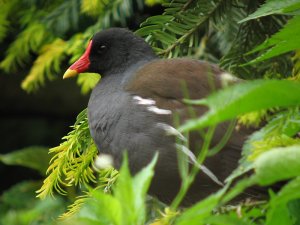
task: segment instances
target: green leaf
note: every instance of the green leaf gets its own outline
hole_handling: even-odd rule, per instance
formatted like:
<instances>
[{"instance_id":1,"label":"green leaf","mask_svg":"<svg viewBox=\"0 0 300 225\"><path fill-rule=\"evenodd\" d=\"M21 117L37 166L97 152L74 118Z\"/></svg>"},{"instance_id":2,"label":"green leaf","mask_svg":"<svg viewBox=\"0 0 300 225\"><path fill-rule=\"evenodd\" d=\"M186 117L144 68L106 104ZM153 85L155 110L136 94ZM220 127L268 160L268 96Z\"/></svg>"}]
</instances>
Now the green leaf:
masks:
<instances>
[{"instance_id":1,"label":"green leaf","mask_svg":"<svg viewBox=\"0 0 300 225\"><path fill-rule=\"evenodd\" d=\"M251 225L255 224L250 222L251 221L246 221L245 219L241 218L239 219L235 217L227 215L214 215L205 220L207 224L216 225Z\"/></svg>"},{"instance_id":2,"label":"green leaf","mask_svg":"<svg viewBox=\"0 0 300 225\"><path fill-rule=\"evenodd\" d=\"M49 165L50 157L48 153L48 148L44 147L36 146L31 146L33 147L29 147L9 153L1 155L0 156L0 161L5 164L8 165L24 166L38 171L44 176L48 166Z\"/></svg>"},{"instance_id":3,"label":"green leaf","mask_svg":"<svg viewBox=\"0 0 300 225\"><path fill-rule=\"evenodd\" d=\"M95 73L83 73L79 75L77 80L77 84L81 86L81 92L82 94L86 94L94 88L100 79L100 75Z\"/></svg>"},{"instance_id":4,"label":"green leaf","mask_svg":"<svg viewBox=\"0 0 300 225\"><path fill-rule=\"evenodd\" d=\"M273 14L280 14L287 13L299 10L300 9L300 5L299 0L290 0L286 1L278 0L269 0L264 4L257 10L244 19L240 21L240 23L254 19L265 16Z\"/></svg>"},{"instance_id":5,"label":"green leaf","mask_svg":"<svg viewBox=\"0 0 300 225\"><path fill-rule=\"evenodd\" d=\"M145 198L151 182L152 178L154 174L154 167L157 161L158 155L159 154L156 154L148 166L142 169L138 174L134 176L133 181L133 190L135 194L134 197L136 210L139 217L137 224L142 224L145 222L146 218L146 211Z\"/></svg>"},{"instance_id":6,"label":"green leaf","mask_svg":"<svg viewBox=\"0 0 300 225\"><path fill-rule=\"evenodd\" d=\"M86 222L85 219L86 219L90 220L88 222L83 224L94 224L94 223L90 223L92 220L95 224L104 225L108 225L112 224L117 225L121 224L122 220L121 219L122 211L121 202L120 202L114 197L110 195L106 194L102 193L104 192L98 190L94 190L91 194L91 198L87 199L83 207L80 211L78 216L80 220L82 220Z\"/></svg>"},{"instance_id":7,"label":"green leaf","mask_svg":"<svg viewBox=\"0 0 300 225\"><path fill-rule=\"evenodd\" d=\"M175 225L183 225L204 224L205 219L211 215L212 211L218 204L222 195L224 194L225 189L223 189L218 192L214 194L210 195L210 196L191 207L189 208L179 216L176 220L176 221Z\"/></svg>"},{"instance_id":8,"label":"green leaf","mask_svg":"<svg viewBox=\"0 0 300 225\"><path fill-rule=\"evenodd\" d=\"M202 100L194 101L189 100L185 102L196 104L203 104L209 107L209 111L200 118L189 120L179 128L180 132L193 130L217 124L224 121L232 119L242 114L253 111L270 108L270 107L287 106L293 106L300 105L300 83L286 80L256 80L254 81L250 81L235 85L217 92Z\"/></svg>"},{"instance_id":9,"label":"green leaf","mask_svg":"<svg viewBox=\"0 0 300 225\"><path fill-rule=\"evenodd\" d=\"M262 61L291 51L296 50L300 48L299 35L300 37L300 16L295 16L295 17L288 21L288 22L284 27L284 28L261 44L248 53L249 54L259 51L263 50L267 50L267 51L248 63L245 64L245 65Z\"/></svg>"},{"instance_id":10,"label":"green leaf","mask_svg":"<svg viewBox=\"0 0 300 225\"><path fill-rule=\"evenodd\" d=\"M297 218L297 214L299 214L300 210L299 206L295 205L295 200L300 198L300 177L296 177L296 178L292 180L281 189L277 194L277 195L272 196L272 197L269 203L269 207L267 213L267 215L266 224L270 225L277 224L295 224L290 222L292 222L292 216L293 212L291 212L288 206L290 205L293 210L299 211L294 213Z\"/></svg>"},{"instance_id":11,"label":"green leaf","mask_svg":"<svg viewBox=\"0 0 300 225\"><path fill-rule=\"evenodd\" d=\"M278 205L270 214L268 211L266 222L265 224L268 225L294 225L293 220L292 222L292 217L291 217L288 209L286 205Z\"/></svg>"},{"instance_id":12,"label":"green leaf","mask_svg":"<svg viewBox=\"0 0 300 225\"><path fill-rule=\"evenodd\" d=\"M151 179L153 175L153 169L157 159L156 155L148 166L143 169L133 178L131 176L129 171L128 164L127 156L125 155L118 179L115 187L114 192L116 197L120 203L127 203L122 205L122 224L144 224L146 218L145 197L149 187Z\"/></svg>"},{"instance_id":13,"label":"green leaf","mask_svg":"<svg viewBox=\"0 0 300 225\"><path fill-rule=\"evenodd\" d=\"M278 181L279 181L295 177L300 175L300 146L292 146L284 148L277 148L264 153L260 155L254 163L255 175L257 182L261 185L269 185Z\"/></svg>"},{"instance_id":14,"label":"green leaf","mask_svg":"<svg viewBox=\"0 0 300 225\"><path fill-rule=\"evenodd\" d=\"M39 187L41 182L39 181L22 181L24 182L20 182L4 192L1 196L1 203L2 207L3 205L7 206L11 209L21 209L28 208L32 206L36 200L35 195L35 190Z\"/></svg>"},{"instance_id":15,"label":"green leaf","mask_svg":"<svg viewBox=\"0 0 300 225\"><path fill-rule=\"evenodd\" d=\"M272 198L270 202L270 205L276 207L276 205L283 204L295 199L299 199L300 197L300 177L296 177L296 178L290 181L285 185L282 188L277 194L277 195Z\"/></svg>"}]
</instances>

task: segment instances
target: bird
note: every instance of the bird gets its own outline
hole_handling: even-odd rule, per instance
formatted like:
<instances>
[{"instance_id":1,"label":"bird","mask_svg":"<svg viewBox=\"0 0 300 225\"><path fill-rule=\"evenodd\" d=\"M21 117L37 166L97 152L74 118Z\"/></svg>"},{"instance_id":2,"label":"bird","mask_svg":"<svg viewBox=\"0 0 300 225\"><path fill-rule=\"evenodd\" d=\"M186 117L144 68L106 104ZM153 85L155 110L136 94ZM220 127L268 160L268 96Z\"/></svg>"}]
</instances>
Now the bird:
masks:
<instances>
[{"instance_id":1,"label":"bird","mask_svg":"<svg viewBox=\"0 0 300 225\"><path fill-rule=\"evenodd\" d=\"M166 203L170 203L179 191L182 181L178 167L178 151L187 155L187 159L191 165L197 164L196 157L199 153L203 140L203 132L195 131L184 135L175 128L189 119L203 115L208 109L204 106L188 105L184 99L202 99L222 88L222 82L229 74L212 63L195 59L184 58L162 59L157 56L149 44L142 38L125 28L110 28L96 33L89 42L83 55L67 69L63 78L73 77L80 73L88 72L101 74L101 79L92 91L88 104L88 121L91 135L100 152L111 155L116 169L120 168L125 151L127 153L130 171L134 175L147 165L158 151L158 159L154 169L155 173L149 189L149 194ZM243 144L249 135L249 131L245 129L234 130L227 143L218 154L207 158L202 165L197 165L201 169L181 204L186 205L193 204L220 189L224 181L238 165ZM226 122L217 126L211 142L211 146L217 145L228 129L230 123Z\"/></svg>"}]
</instances>

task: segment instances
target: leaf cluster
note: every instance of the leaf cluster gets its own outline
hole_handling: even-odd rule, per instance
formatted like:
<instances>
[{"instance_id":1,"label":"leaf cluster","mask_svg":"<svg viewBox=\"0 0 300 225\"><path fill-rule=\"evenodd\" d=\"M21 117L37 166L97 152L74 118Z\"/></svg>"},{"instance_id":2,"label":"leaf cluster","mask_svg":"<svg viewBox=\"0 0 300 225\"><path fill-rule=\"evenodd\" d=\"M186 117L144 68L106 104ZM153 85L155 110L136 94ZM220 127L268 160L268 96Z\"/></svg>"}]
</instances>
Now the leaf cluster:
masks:
<instances>
[{"instance_id":1,"label":"leaf cluster","mask_svg":"<svg viewBox=\"0 0 300 225\"><path fill-rule=\"evenodd\" d=\"M73 61L81 54L88 39L96 32L102 29L119 24L126 27L128 18L133 17L135 8L142 9L145 3L140 0L115 0L111 1L101 0L93 0L83 1L79 0L65 1L45 1L41 2L31 1L21 1L13 0L11 1L2 1L0 7L0 43L9 43L7 48L5 57L0 61L0 68L7 73L15 73L21 70L27 71L29 66L30 69L21 86L25 90L29 92L35 91L48 80L52 80L62 75L62 64L66 62L67 56ZM88 76L83 76L78 79L78 84L82 86L82 93L88 93L98 80ZM7 29L12 26L15 29Z\"/></svg>"}]
</instances>

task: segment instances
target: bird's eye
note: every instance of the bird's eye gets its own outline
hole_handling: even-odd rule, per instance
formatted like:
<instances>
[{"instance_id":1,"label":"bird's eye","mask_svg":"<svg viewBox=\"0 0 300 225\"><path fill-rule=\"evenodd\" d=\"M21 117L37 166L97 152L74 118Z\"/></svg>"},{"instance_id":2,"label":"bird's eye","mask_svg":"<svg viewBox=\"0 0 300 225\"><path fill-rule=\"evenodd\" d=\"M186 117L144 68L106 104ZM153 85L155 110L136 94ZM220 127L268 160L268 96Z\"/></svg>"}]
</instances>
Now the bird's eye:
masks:
<instances>
[{"instance_id":1,"label":"bird's eye","mask_svg":"<svg viewBox=\"0 0 300 225\"><path fill-rule=\"evenodd\" d=\"M98 53L103 53L107 48L107 46L105 45L100 45L100 47L98 49Z\"/></svg>"}]
</instances>

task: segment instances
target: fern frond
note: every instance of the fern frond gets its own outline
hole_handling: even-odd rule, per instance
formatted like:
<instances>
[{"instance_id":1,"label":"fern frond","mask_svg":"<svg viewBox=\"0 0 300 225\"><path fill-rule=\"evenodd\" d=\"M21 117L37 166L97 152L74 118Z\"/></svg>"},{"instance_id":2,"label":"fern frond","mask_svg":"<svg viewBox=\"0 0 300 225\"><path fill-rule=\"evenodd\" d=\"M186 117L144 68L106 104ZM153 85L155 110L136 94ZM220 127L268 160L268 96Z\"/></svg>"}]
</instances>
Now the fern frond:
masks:
<instances>
[{"instance_id":1,"label":"fern frond","mask_svg":"<svg viewBox=\"0 0 300 225\"><path fill-rule=\"evenodd\" d=\"M259 51L263 51L259 56L250 62L248 63L256 63L291 51L300 49L299 37L300 35L300 29L295 29L295 27L300 27L300 16L295 16L295 17L288 21L288 23L280 31L269 38L263 43L258 46L251 51L250 53L258 52ZM300 11L300 6L299 9Z\"/></svg>"},{"instance_id":2,"label":"fern frond","mask_svg":"<svg viewBox=\"0 0 300 225\"><path fill-rule=\"evenodd\" d=\"M48 175L43 184L41 188L37 191L38 195L37 196L41 198L44 198L49 195L53 195L55 189L59 194L65 194L66 192L63 186L69 186L81 184L85 185L90 182L96 182L95 177L91 168L93 164L94 159L98 151L90 135L88 125L87 114L86 109L78 115L77 120L71 132L67 136L62 139L66 140L60 145L54 148L50 149L50 153L54 154L54 155L50 162L50 165L47 171Z\"/></svg>"},{"instance_id":3,"label":"fern frond","mask_svg":"<svg viewBox=\"0 0 300 225\"><path fill-rule=\"evenodd\" d=\"M59 217L61 219L66 219L78 212L86 201L92 197L91 194L92 193L96 190L101 189L105 193L111 193L111 189L113 184L114 184L117 179L119 175L118 171L112 168L108 168L101 170L97 171L98 173L99 179L97 183L97 187L93 189L89 188L87 189L89 189L84 195L78 196L76 200L72 204L68 206L68 210Z\"/></svg>"},{"instance_id":4,"label":"fern frond","mask_svg":"<svg viewBox=\"0 0 300 225\"><path fill-rule=\"evenodd\" d=\"M99 74L91 73L84 73L79 75L77 80L77 84L81 86L81 92L82 94L86 94L93 89L100 79L100 78Z\"/></svg>"},{"instance_id":5,"label":"fern frond","mask_svg":"<svg viewBox=\"0 0 300 225\"><path fill-rule=\"evenodd\" d=\"M265 152L274 148L281 147L285 147L295 145L299 145L300 143L300 139L295 139L290 137L286 135L281 135L277 136L273 136L266 139L255 141L251 143L252 147L252 149L251 153L248 157L247 159L250 161L254 161L258 156Z\"/></svg>"},{"instance_id":6,"label":"fern frond","mask_svg":"<svg viewBox=\"0 0 300 225\"><path fill-rule=\"evenodd\" d=\"M68 207L67 212L66 212L59 216L59 219L62 220L68 219L70 217L77 213L82 207L87 200L91 197L88 192L87 194L80 196L78 196L76 200L70 205Z\"/></svg>"},{"instance_id":7,"label":"fern frond","mask_svg":"<svg viewBox=\"0 0 300 225\"><path fill-rule=\"evenodd\" d=\"M218 7L221 1L206 1L200 2L175 0L170 3L163 4L166 8L163 15L148 18L141 26L143 27L136 32L140 36L146 37L146 40L152 45L159 55L166 57L175 57L185 55L191 55L192 51L199 45L200 39L199 29L205 24L213 13Z\"/></svg>"},{"instance_id":8,"label":"fern frond","mask_svg":"<svg viewBox=\"0 0 300 225\"><path fill-rule=\"evenodd\" d=\"M274 14L289 14L293 12L295 12L296 13L299 9L300 5L298 0L291 0L287 1L277 0L267 0L264 4L259 7L255 12L251 14L247 17L240 21L243 22L255 19L266 16Z\"/></svg>"},{"instance_id":9,"label":"fern frond","mask_svg":"<svg viewBox=\"0 0 300 225\"><path fill-rule=\"evenodd\" d=\"M55 77L53 75L60 72L60 65L62 61L66 58L65 51L67 46L66 42L60 39L56 39L51 43L43 46L40 54L34 63L29 73L21 85L23 89L29 92L34 91L41 85L43 85L45 81L45 78L51 79Z\"/></svg>"},{"instance_id":10,"label":"fern frond","mask_svg":"<svg viewBox=\"0 0 300 225\"><path fill-rule=\"evenodd\" d=\"M268 110L261 110L259 111L251 112L243 115L238 118L238 124L240 124L247 127L255 127L257 128L261 123L268 115Z\"/></svg>"},{"instance_id":11,"label":"fern frond","mask_svg":"<svg viewBox=\"0 0 300 225\"><path fill-rule=\"evenodd\" d=\"M253 160L262 153L274 147L287 146L293 145L299 143L300 139L294 137L300 130L300 110L297 106L296 108L291 108L282 112L278 112L272 117L266 125L258 131L254 132L247 141L243 148L244 159L249 160L249 159Z\"/></svg>"},{"instance_id":12,"label":"fern frond","mask_svg":"<svg viewBox=\"0 0 300 225\"><path fill-rule=\"evenodd\" d=\"M7 72L16 71L20 67L22 67L31 60L31 52L38 52L41 46L51 40L52 38L51 34L48 33L46 27L39 23L33 23L20 33L18 37L9 47L5 59L0 63L0 67Z\"/></svg>"},{"instance_id":13,"label":"fern frond","mask_svg":"<svg viewBox=\"0 0 300 225\"><path fill-rule=\"evenodd\" d=\"M293 65L294 63L293 70L293 79L298 80L300 80L300 50L298 50L294 53L296 54L292 57Z\"/></svg>"},{"instance_id":14,"label":"fern frond","mask_svg":"<svg viewBox=\"0 0 300 225\"><path fill-rule=\"evenodd\" d=\"M253 66L254 65L244 65L253 59L253 56L245 55L256 46L266 40L270 34L272 34L276 32L282 27L286 20L286 18L281 16L269 16L271 17L263 18L258 21L251 21L244 23L239 27L238 34L235 39L231 48L227 54L222 58L220 63L221 67L234 74L242 78L246 79L261 78L265 76L271 77L270 75L278 74L287 75L287 71L291 70L291 64L290 59L282 57L280 58L275 58L267 63L262 64Z\"/></svg>"},{"instance_id":15,"label":"fern frond","mask_svg":"<svg viewBox=\"0 0 300 225\"><path fill-rule=\"evenodd\" d=\"M81 5L81 12L94 17L98 16L103 13L104 10L106 6L109 2L108 0L82 0Z\"/></svg>"},{"instance_id":16,"label":"fern frond","mask_svg":"<svg viewBox=\"0 0 300 225\"><path fill-rule=\"evenodd\" d=\"M8 17L10 13L14 7L16 3L17 2L13 0L11 1L6 1L2 3L1 2L0 9L0 41L1 43L6 36L9 29L10 22L8 18Z\"/></svg>"},{"instance_id":17,"label":"fern frond","mask_svg":"<svg viewBox=\"0 0 300 225\"><path fill-rule=\"evenodd\" d=\"M50 31L51 31L59 36L63 35L71 29L75 29L75 31L78 27L80 11L80 0L73 0L71 1L65 1L53 9L52 10L42 21Z\"/></svg>"},{"instance_id":18,"label":"fern frond","mask_svg":"<svg viewBox=\"0 0 300 225\"><path fill-rule=\"evenodd\" d=\"M155 4L160 4L164 3L164 0L145 0L145 4L151 7L152 6L157 5Z\"/></svg>"}]
</instances>

